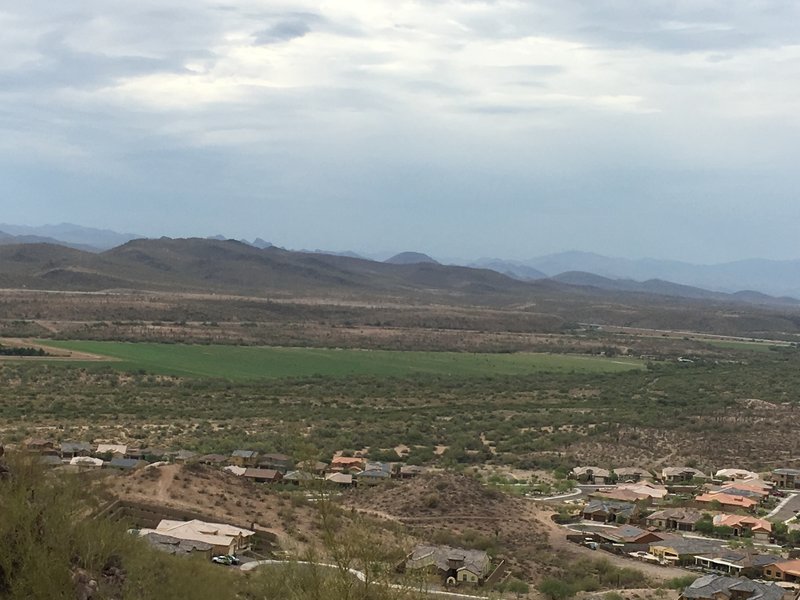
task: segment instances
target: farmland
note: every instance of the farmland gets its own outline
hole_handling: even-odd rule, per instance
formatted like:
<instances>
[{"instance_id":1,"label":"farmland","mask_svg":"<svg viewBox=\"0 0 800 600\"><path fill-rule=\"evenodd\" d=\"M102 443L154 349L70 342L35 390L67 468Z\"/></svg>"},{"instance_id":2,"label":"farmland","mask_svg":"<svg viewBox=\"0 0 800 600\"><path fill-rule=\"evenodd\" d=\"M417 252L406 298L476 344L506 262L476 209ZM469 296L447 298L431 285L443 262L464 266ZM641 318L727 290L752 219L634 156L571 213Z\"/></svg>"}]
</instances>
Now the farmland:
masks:
<instances>
[{"instance_id":1,"label":"farmland","mask_svg":"<svg viewBox=\"0 0 800 600\"><path fill-rule=\"evenodd\" d=\"M293 377L321 376L336 377L359 375L382 377L402 377L418 374L463 377L478 377L492 375L515 376L539 372L586 373L616 372L643 368L643 362L632 359L610 359L602 357L532 353L495 354L405 351L262 347L73 341L48 341L47 346L105 356L116 360L109 365L124 371L143 371L154 374L200 378L218 378L239 381Z\"/></svg>"}]
</instances>

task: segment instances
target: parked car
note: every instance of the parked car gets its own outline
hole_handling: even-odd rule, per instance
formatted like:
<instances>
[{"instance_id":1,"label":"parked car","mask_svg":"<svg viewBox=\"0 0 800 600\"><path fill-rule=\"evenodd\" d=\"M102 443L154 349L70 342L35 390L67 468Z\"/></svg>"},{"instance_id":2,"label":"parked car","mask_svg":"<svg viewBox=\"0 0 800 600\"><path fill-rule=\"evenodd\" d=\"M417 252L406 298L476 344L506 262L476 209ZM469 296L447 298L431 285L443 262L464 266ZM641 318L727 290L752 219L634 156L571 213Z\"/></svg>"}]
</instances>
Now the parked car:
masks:
<instances>
[{"instance_id":1,"label":"parked car","mask_svg":"<svg viewBox=\"0 0 800 600\"><path fill-rule=\"evenodd\" d=\"M213 563L228 566L240 565L240 560L236 556L232 555L218 555L220 556L215 556L211 559Z\"/></svg>"}]
</instances>

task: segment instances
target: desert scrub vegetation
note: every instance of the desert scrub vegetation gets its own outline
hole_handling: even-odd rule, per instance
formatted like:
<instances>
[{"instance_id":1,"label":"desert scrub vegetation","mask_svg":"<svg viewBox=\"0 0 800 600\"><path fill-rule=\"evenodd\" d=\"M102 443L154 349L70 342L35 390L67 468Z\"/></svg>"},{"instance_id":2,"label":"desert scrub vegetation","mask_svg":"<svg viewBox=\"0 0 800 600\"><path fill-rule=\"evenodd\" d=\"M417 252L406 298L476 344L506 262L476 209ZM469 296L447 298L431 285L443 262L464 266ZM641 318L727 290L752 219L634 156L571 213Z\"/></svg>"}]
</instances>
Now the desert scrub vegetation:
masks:
<instances>
[{"instance_id":1,"label":"desert scrub vegetation","mask_svg":"<svg viewBox=\"0 0 800 600\"><path fill-rule=\"evenodd\" d=\"M0 479L0 538L3 542L3 551L0 555L0 598L7 600L53 599L130 600L182 600L186 598L205 600L351 600L413 598L414 594L403 594L386 586L386 574L397 559L396 550L381 542L368 527L340 519L334 506L320 511L326 553L320 557L309 555L310 560L334 563L335 569L293 563L247 574L215 566L205 558L169 556L150 548L144 540L128 533L125 524L91 517L95 497L80 475L46 472L30 457L13 454L6 459L8 474ZM367 581L360 581L347 572L350 567L368 573Z\"/></svg>"},{"instance_id":2,"label":"desert scrub vegetation","mask_svg":"<svg viewBox=\"0 0 800 600\"><path fill-rule=\"evenodd\" d=\"M593 592L604 589L614 589L647 587L647 579L642 572L632 568L621 568L614 565L604 558L598 559L579 559L571 563L556 577L550 576L541 580L537 587L540 592L551 600L564 600L573 596L580 592Z\"/></svg>"},{"instance_id":3,"label":"desert scrub vegetation","mask_svg":"<svg viewBox=\"0 0 800 600\"><path fill-rule=\"evenodd\" d=\"M408 447L411 464L437 464L454 468L478 464L501 465L527 469L566 470L590 456L609 468L632 461L646 463L671 454L675 461L698 460L698 468L735 461L739 466L762 469L765 458L800 454L800 440L793 434L800 396L800 355L789 353L754 353L747 362L696 365L656 364L646 370L615 373L538 373L473 377L421 374L410 377L310 377L250 382L159 376L140 371L121 372L104 365L79 366L72 364L0 363L0 433L8 443L41 433L59 439L109 439L132 444L181 447L202 452L229 452L238 448L291 453L295 439L303 439L325 458L338 450L366 450L371 457L389 461L396 446Z\"/></svg>"}]
</instances>

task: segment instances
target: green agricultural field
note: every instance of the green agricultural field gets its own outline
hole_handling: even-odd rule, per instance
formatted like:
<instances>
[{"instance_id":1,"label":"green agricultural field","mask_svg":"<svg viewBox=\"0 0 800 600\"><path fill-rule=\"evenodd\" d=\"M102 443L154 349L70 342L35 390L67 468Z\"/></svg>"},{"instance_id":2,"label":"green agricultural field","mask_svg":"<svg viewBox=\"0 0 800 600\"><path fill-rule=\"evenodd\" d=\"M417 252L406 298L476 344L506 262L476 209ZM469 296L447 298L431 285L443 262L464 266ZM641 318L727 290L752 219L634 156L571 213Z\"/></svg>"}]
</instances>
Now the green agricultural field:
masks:
<instances>
[{"instance_id":1,"label":"green agricultural field","mask_svg":"<svg viewBox=\"0 0 800 600\"><path fill-rule=\"evenodd\" d=\"M128 371L144 370L150 373L205 378L222 378L239 381L290 377L358 375L396 377L420 374L472 377L492 375L523 375L535 372L577 372L590 373L615 372L644 368L643 362L637 360L568 355L528 353L502 354L478 354L470 353L262 347L75 341L48 341L40 342L50 346L102 355L117 360L112 363L103 363Z\"/></svg>"}]
</instances>

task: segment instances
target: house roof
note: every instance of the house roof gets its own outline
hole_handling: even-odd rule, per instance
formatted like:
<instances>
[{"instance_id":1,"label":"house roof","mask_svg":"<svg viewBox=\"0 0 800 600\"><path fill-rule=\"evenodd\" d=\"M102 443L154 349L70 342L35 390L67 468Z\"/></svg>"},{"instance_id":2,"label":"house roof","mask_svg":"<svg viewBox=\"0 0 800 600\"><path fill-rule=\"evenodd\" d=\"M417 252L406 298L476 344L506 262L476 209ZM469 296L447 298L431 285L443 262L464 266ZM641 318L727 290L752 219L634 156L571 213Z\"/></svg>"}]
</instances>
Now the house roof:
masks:
<instances>
[{"instance_id":1,"label":"house roof","mask_svg":"<svg viewBox=\"0 0 800 600\"><path fill-rule=\"evenodd\" d=\"M773 470L773 474L783 475L787 475L800 476L800 469L784 468L780 468Z\"/></svg>"},{"instance_id":2,"label":"house roof","mask_svg":"<svg viewBox=\"0 0 800 600\"><path fill-rule=\"evenodd\" d=\"M333 459L331 464L344 465L361 465L365 462L363 458L359 457L348 457L341 456L333 458Z\"/></svg>"},{"instance_id":3,"label":"house roof","mask_svg":"<svg viewBox=\"0 0 800 600\"><path fill-rule=\"evenodd\" d=\"M246 478L259 479L268 479L270 480L280 478L280 473L273 469L246 468L242 476Z\"/></svg>"},{"instance_id":4,"label":"house roof","mask_svg":"<svg viewBox=\"0 0 800 600\"><path fill-rule=\"evenodd\" d=\"M642 538L648 536L658 536L652 532L630 525L623 525L623 526L612 528L603 528L602 531L597 531L598 535L602 536L617 542L633 543Z\"/></svg>"},{"instance_id":5,"label":"house roof","mask_svg":"<svg viewBox=\"0 0 800 600\"><path fill-rule=\"evenodd\" d=\"M451 546L445 546L417 545L413 550L409 559L416 561L422 560L430 557L439 569L445 571L450 570L450 560L456 560L463 561L463 566L459 567L458 570L468 570L479 576L486 571L490 563L488 555L485 551L450 547Z\"/></svg>"},{"instance_id":6,"label":"house roof","mask_svg":"<svg viewBox=\"0 0 800 600\"><path fill-rule=\"evenodd\" d=\"M730 514L718 514L713 517L714 526L743 527L755 531L772 532L772 524L766 520L750 516L745 516Z\"/></svg>"},{"instance_id":7,"label":"house roof","mask_svg":"<svg viewBox=\"0 0 800 600\"><path fill-rule=\"evenodd\" d=\"M247 537L254 535L253 531L225 524L204 522L199 520L184 521L164 520L158 524L155 533L164 534L181 539L204 542L216 546L222 546L229 545L232 540L240 536Z\"/></svg>"},{"instance_id":8,"label":"house roof","mask_svg":"<svg viewBox=\"0 0 800 600\"><path fill-rule=\"evenodd\" d=\"M706 599L717 598L721 595L730 598L734 592L747 593L748 600L782 600L785 591L775 584L763 584L747 579L713 575L706 575L696 580L682 592L682 597L689 599Z\"/></svg>"},{"instance_id":9,"label":"house roof","mask_svg":"<svg viewBox=\"0 0 800 600\"><path fill-rule=\"evenodd\" d=\"M136 459L129 459L118 457L116 457L107 463L109 467L125 469L134 469L138 467L142 462Z\"/></svg>"},{"instance_id":10,"label":"house roof","mask_svg":"<svg viewBox=\"0 0 800 600\"><path fill-rule=\"evenodd\" d=\"M645 469L637 467L622 467L613 469L613 472L619 476L636 475L649 476L650 472Z\"/></svg>"},{"instance_id":11,"label":"house roof","mask_svg":"<svg viewBox=\"0 0 800 600\"><path fill-rule=\"evenodd\" d=\"M75 452L87 452L91 451L91 444L84 442L62 442L60 445L61 451L70 453Z\"/></svg>"},{"instance_id":12,"label":"house roof","mask_svg":"<svg viewBox=\"0 0 800 600\"><path fill-rule=\"evenodd\" d=\"M724 506L734 506L748 509L758 505L758 502L750 498L720 492L718 493L707 493L696 497L695 500L702 503L709 503L717 501Z\"/></svg>"},{"instance_id":13,"label":"house roof","mask_svg":"<svg viewBox=\"0 0 800 600\"><path fill-rule=\"evenodd\" d=\"M102 467L104 463L102 459L90 457L77 456L72 458L69 464L72 465L83 466Z\"/></svg>"},{"instance_id":14,"label":"house roof","mask_svg":"<svg viewBox=\"0 0 800 600\"><path fill-rule=\"evenodd\" d=\"M792 560L782 560L777 562L773 560L770 564L781 570L782 572L794 575L800 577L800 559L796 559Z\"/></svg>"},{"instance_id":15,"label":"house roof","mask_svg":"<svg viewBox=\"0 0 800 600\"><path fill-rule=\"evenodd\" d=\"M733 468L719 469L715 474L715 478L720 479L741 479L743 480L758 479L759 477L757 473L748 470Z\"/></svg>"},{"instance_id":16,"label":"house roof","mask_svg":"<svg viewBox=\"0 0 800 600\"><path fill-rule=\"evenodd\" d=\"M593 499L587 503L583 510L584 514L589 513L587 514L601 513L610 514L612 513L627 517L631 515L636 508L634 504L623 502L612 501L600 499Z\"/></svg>"},{"instance_id":17,"label":"house roof","mask_svg":"<svg viewBox=\"0 0 800 600\"><path fill-rule=\"evenodd\" d=\"M655 512L648 516L646 520L673 520L679 523L690 524L694 524L702 519L702 513L696 509L686 508L670 508Z\"/></svg>"},{"instance_id":18,"label":"house roof","mask_svg":"<svg viewBox=\"0 0 800 600\"><path fill-rule=\"evenodd\" d=\"M50 446L54 445L52 441L41 438L29 438L23 443L27 447L33 447Z\"/></svg>"},{"instance_id":19,"label":"house roof","mask_svg":"<svg viewBox=\"0 0 800 600\"><path fill-rule=\"evenodd\" d=\"M628 502L633 502L650 497L645 495L637 493L631 490L623 489L615 489L607 492L595 492L589 495L593 496L591 497Z\"/></svg>"},{"instance_id":20,"label":"house roof","mask_svg":"<svg viewBox=\"0 0 800 600\"><path fill-rule=\"evenodd\" d=\"M212 545L204 542L192 540L185 540L171 536L158 533L152 530L144 530L140 532L141 537L145 538L154 548L175 555L184 555L189 554L194 551L205 552L210 551L213 547Z\"/></svg>"},{"instance_id":21,"label":"house roof","mask_svg":"<svg viewBox=\"0 0 800 600\"><path fill-rule=\"evenodd\" d=\"M658 547L671 549L680 556L704 554L717 551L722 545L721 541L702 538L694 538L679 536L667 536L660 541L652 542L649 544L650 548Z\"/></svg>"},{"instance_id":22,"label":"house roof","mask_svg":"<svg viewBox=\"0 0 800 600\"><path fill-rule=\"evenodd\" d=\"M328 467L328 463L320 461L308 460L300 462L295 465L303 469L307 470L320 471L324 471Z\"/></svg>"},{"instance_id":23,"label":"house roof","mask_svg":"<svg viewBox=\"0 0 800 600\"><path fill-rule=\"evenodd\" d=\"M290 456L284 454L276 453L271 453L269 454L262 454L261 459L266 461L267 460L279 462L288 462L292 460Z\"/></svg>"},{"instance_id":24,"label":"house roof","mask_svg":"<svg viewBox=\"0 0 800 600\"><path fill-rule=\"evenodd\" d=\"M313 474L303 471L295 470L286 473L283 478L284 480L293 481L311 481L315 478Z\"/></svg>"},{"instance_id":25,"label":"house roof","mask_svg":"<svg viewBox=\"0 0 800 600\"><path fill-rule=\"evenodd\" d=\"M223 467L222 471L228 472L237 476L242 476L246 472L246 468L233 465Z\"/></svg>"},{"instance_id":26,"label":"house roof","mask_svg":"<svg viewBox=\"0 0 800 600\"><path fill-rule=\"evenodd\" d=\"M775 555L755 553L724 548L717 550L718 551L696 555L700 558L712 561L718 564L734 566L740 568L760 567L775 563Z\"/></svg>"},{"instance_id":27,"label":"house roof","mask_svg":"<svg viewBox=\"0 0 800 600\"><path fill-rule=\"evenodd\" d=\"M215 463L219 463L219 464L227 462L230 458L229 456L218 454L207 454L199 457L198 459L200 462Z\"/></svg>"},{"instance_id":28,"label":"house roof","mask_svg":"<svg viewBox=\"0 0 800 600\"><path fill-rule=\"evenodd\" d=\"M59 465L63 464L62 460L60 457L53 455L44 455L39 457L40 463L51 466Z\"/></svg>"},{"instance_id":29,"label":"house roof","mask_svg":"<svg viewBox=\"0 0 800 600\"><path fill-rule=\"evenodd\" d=\"M351 474L335 473L331 473L326 475L325 479L334 483L343 484L352 484L353 477Z\"/></svg>"},{"instance_id":30,"label":"house roof","mask_svg":"<svg viewBox=\"0 0 800 600\"><path fill-rule=\"evenodd\" d=\"M236 450L232 452L231 456L235 457L244 458L252 458L259 454L255 451L249 450Z\"/></svg>"},{"instance_id":31,"label":"house roof","mask_svg":"<svg viewBox=\"0 0 800 600\"><path fill-rule=\"evenodd\" d=\"M113 453L125 454L127 451L127 445L115 444L98 444L96 452L99 454L108 453Z\"/></svg>"},{"instance_id":32,"label":"house roof","mask_svg":"<svg viewBox=\"0 0 800 600\"><path fill-rule=\"evenodd\" d=\"M662 475L664 478L680 476L691 474L693 476L691 477L704 478L708 477L703 472L695 468L689 467L665 467L662 471Z\"/></svg>"},{"instance_id":33,"label":"house roof","mask_svg":"<svg viewBox=\"0 0 800 600\"><path fill-rule=\"evenodd\" d=\"M591 474L592 476L608 478L611 475L609 470L594 466L580 466L573 468L572 473L577 477Z\"/></svg>"},{"instance_id":34,"label":"house roof","mask_svg":"<svg viewBox=\"0 0 800 600\"><path fill-rule=\"evenodd\" d=\"M197 453L192 451L186 450L180 450L173 454L175 458L180 459L187 460L196 456L197 456Z\"/></svg>"},{"instance_id":35,"label":"house roof","mask_svg":"<svg viewBox=\"0 0 800 600\"><path fill-rule=\"evenodd\" d=\"M390 477L390 472L381 469L371 468L366 468L365 470L357 474L357 477L362 478L380 478L384 479Z\"/></svg>"}]
</instances>

